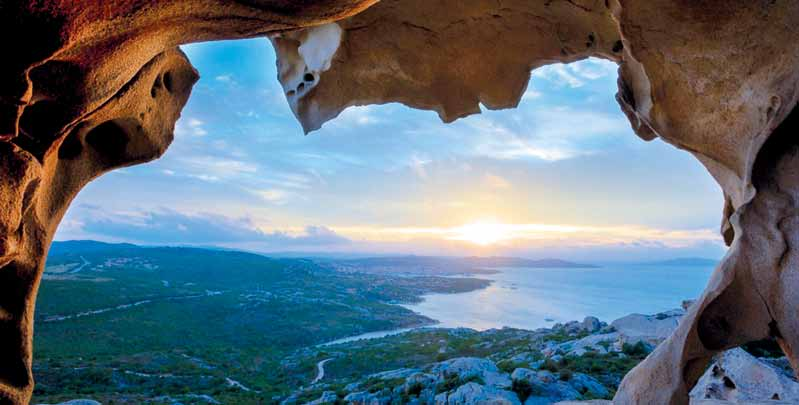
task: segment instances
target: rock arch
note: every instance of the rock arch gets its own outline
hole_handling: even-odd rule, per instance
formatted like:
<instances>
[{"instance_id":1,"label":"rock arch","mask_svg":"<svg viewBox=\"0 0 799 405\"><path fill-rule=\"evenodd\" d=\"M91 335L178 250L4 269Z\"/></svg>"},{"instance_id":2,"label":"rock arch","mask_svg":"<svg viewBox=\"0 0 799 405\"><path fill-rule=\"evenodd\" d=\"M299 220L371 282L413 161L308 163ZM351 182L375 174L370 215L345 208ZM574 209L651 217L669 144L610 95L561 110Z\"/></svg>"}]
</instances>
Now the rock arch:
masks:
<instances>
[{"instance_id":1,"label":"rock arch","mask_svg":"<svg viewBox=\"0 0 799 405\"><path fill-rule=\"evenodd\" d=\"M21 404L29 402L34 382L31 371L33 314L36 294L50 240L70 201L85 184L109 170L158 158L169 145L174 125L198 75L176 45L190 42L268 36L278 50L280 78L293 111L308 132L352 105L394 102L436 111L445 123L479 111L479 106L506 108L517 106L533 68L557 61L568 62L595 55L619 63L619 103L639 137L648 140L659 137L699 159L722 187L725 197L721 232L731 247L703 295L671 337L625 378L614 402L622 404L685 404L688 392L714 352L767 336L775 336L799 371L799 323L794 315L799 301L799 140L797 134L799 87L799 0L440 0L231 0L121 1L11 0L0 3L0 30L5 63L0 64L0 334L0 403Z\"/></svg>"}]
</instances>

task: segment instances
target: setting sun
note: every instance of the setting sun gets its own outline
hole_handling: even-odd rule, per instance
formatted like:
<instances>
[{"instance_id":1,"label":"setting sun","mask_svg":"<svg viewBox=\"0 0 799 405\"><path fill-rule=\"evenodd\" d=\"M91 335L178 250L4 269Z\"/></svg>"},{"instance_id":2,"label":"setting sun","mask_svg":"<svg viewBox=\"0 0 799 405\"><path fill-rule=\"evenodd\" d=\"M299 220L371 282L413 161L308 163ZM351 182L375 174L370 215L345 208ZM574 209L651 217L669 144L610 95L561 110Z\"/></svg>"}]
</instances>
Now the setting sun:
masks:
<instances>
[{"instance_id":1,"label":"setting sun","mask_svg":"<svg viewBox=\"0 0 799 405\"><path fill-rule=\"evenodd\" d=\"M477 222L469 224L453 229L455 234L451 239L465 241L484 246L490 245L513 238L512 233L508 225L488 222Z\"/></svg>"}]
</instances>

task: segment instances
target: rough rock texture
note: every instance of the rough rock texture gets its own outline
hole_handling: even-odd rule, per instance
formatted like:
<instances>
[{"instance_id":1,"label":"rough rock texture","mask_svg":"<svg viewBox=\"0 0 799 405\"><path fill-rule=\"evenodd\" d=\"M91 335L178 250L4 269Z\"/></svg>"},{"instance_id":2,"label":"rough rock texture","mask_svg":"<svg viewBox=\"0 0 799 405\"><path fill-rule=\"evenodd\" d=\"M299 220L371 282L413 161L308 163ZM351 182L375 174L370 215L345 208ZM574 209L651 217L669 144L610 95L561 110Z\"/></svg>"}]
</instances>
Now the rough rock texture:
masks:
<instances>
[{"instance_id":1,"label":"rough rock texture","mask_svg":"<svg viewBox=\"0 0 799 405\"><path fill-rule=\"evenodd\" d=\"M70 201L87 182L108 170L157 158L169 144L173 126L197 76L176 45L193 41L268 36L276 46L286 97L306 130L312 130L350 105L394 102L437 111L445 122L479 111L480 102L488 108L514 107L524 92L530 70L544 64L596 56L620 63L618 102L643 140L658 137L697 156L725 192L721 232L731 248L702 296L690 308L674 334L626 377L614 401L618 403L684 404L707 362L719 351L771 335L777 338L796 370L799 366L798 276L799 214L799 148L795 131L799 113L794 113L799 93L799 0L437 0L231 0L119 1L9 0L0 2L0 31L6 39L0 47L5 62L0 65L0 210L0 403L27 403L32 391L32 327L35 298L49 242Z\"/></svg>"},{"instance_id":2,"label":"rough rock texture","mask_svg":"<svg viewBox=\"0 0 799 405\"><path fill-rule=\"evenodd\" d=\"M505 374L501 373L495 363L487 359L468 357L463 358L457 358L438 363L431 369L431 373L436 375L442 380L451 376L457 376L459 379L464 380L474 377L478 377L488 386L502 388L511 388L511 381Z\"/></svg>"},{"instance_id":3,"label":"rough rock texture","mask_svg":"<svg viewBox=\"0 0 799 405\"><path fill-rule=\"evenodd\" d=\"M583 397L585 395L596 397L603 397L609 394L607 389L594 378L584 374L576 373L567 381L563 381L557 376L546 370L533 370L522 368L516 368L511 375L512 380L517 382L522 381L527 382L532 389L532 393L525 402L525 405L539 405L550 404L555 402Z\"/></svg>"},{"instance_id":4,"label":"rough rock texture","mask_svg":"<svg viewBox=\"0 0 799 405\"><path fill-rule=\"evenodd\" d=\"M658 345L671 334L677 327L681 318L685 315L685 311L677 309L654 315L631 314L613 321L611 325L620 335L625 336L630 343L635 343L638 341L645 341L653 345Z\"/></svg>"},{"instance_id":5,"label":"rough rock texture","mask_svg":"<svg viewBox=\"0 0 799 405\"><path fill-rule=\"evenodd\" d=\"M691 399L706 399L727 400L736 402L743 401L762 401L777 400L792 403L799 403L799 383L783 374L779 369L757 359L740 348L736 348L720 354L716 361L705 373L690 393Z\"/></svg>"}]
</instances>

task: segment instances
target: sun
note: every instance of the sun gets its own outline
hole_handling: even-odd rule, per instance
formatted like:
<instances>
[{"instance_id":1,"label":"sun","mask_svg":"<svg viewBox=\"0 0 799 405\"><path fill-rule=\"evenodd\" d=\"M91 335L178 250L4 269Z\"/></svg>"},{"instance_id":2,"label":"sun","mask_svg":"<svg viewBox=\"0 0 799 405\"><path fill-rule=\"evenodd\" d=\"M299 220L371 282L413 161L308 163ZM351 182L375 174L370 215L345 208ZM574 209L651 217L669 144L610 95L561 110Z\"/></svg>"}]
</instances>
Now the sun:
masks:
<instances>
[{"instance_id":1,"label":"sun","mask_svg":"<svg viewBox=\"0 0 799 405\"><path fill-rule=\"evenodd\" d=\"M453 229L454 234L450 239L470 242L482 246L486 246L498 243L512 238L512 232L506 224L487 222L477 222L468 224Z\"/></svg>"}]
</instances>

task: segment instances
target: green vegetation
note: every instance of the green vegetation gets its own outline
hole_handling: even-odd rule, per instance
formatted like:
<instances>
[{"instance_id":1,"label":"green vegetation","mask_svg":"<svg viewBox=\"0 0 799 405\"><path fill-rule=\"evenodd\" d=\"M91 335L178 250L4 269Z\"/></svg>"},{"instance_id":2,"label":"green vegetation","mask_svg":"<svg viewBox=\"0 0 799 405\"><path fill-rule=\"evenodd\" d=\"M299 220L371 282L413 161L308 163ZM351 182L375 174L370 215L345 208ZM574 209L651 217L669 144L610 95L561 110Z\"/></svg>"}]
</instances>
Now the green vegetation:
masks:
<instances>
[{"instance_id":1,"label":"green vegetation","mask_svg":"<svg viewBox=\"0 0 799 405\"><path fill-rule=\"evenodd\" d=\"M756 357L777 358L781 357L785 355L776 340L777 339L770 338L748 343L743 346L744 350Z\"/></svg>"},{"instance_id":2,"label":"green vegetation","mask_svg":"<svg viewBox=\"0 0 799 405\"><path fill-rule=\"evenodd\" d=\"M511 390L516 393L519 398L520 402L524 403L534 392L534 388L532 384L526 380L513 380Z\"/></svg>"},{"instance_id":3,"label":"green vegetation","mask_svg":"<svg viewBox=\"0 0 799 405\"><path fill-rule=\"evenodd\" d=\"M50 403L87 396L105 403L172 403L174 398L183 403L204 403L196 395L208 395L225 404L269 403L314 379L318 358L293 359L293 353L335 339L375 331L429 324L433 321L392 303L418 301L422 294L433 292L462 292L484 287L487 281L469 278L417 277L393 277L376 274L347 273L303 259L272 259L249 253L185 248L144 248L131 245L110 245L87 242L72 242L67 246L54 245L40 290L36 316L36 387L34 402Z\"/></svg>"}]
</instances>

